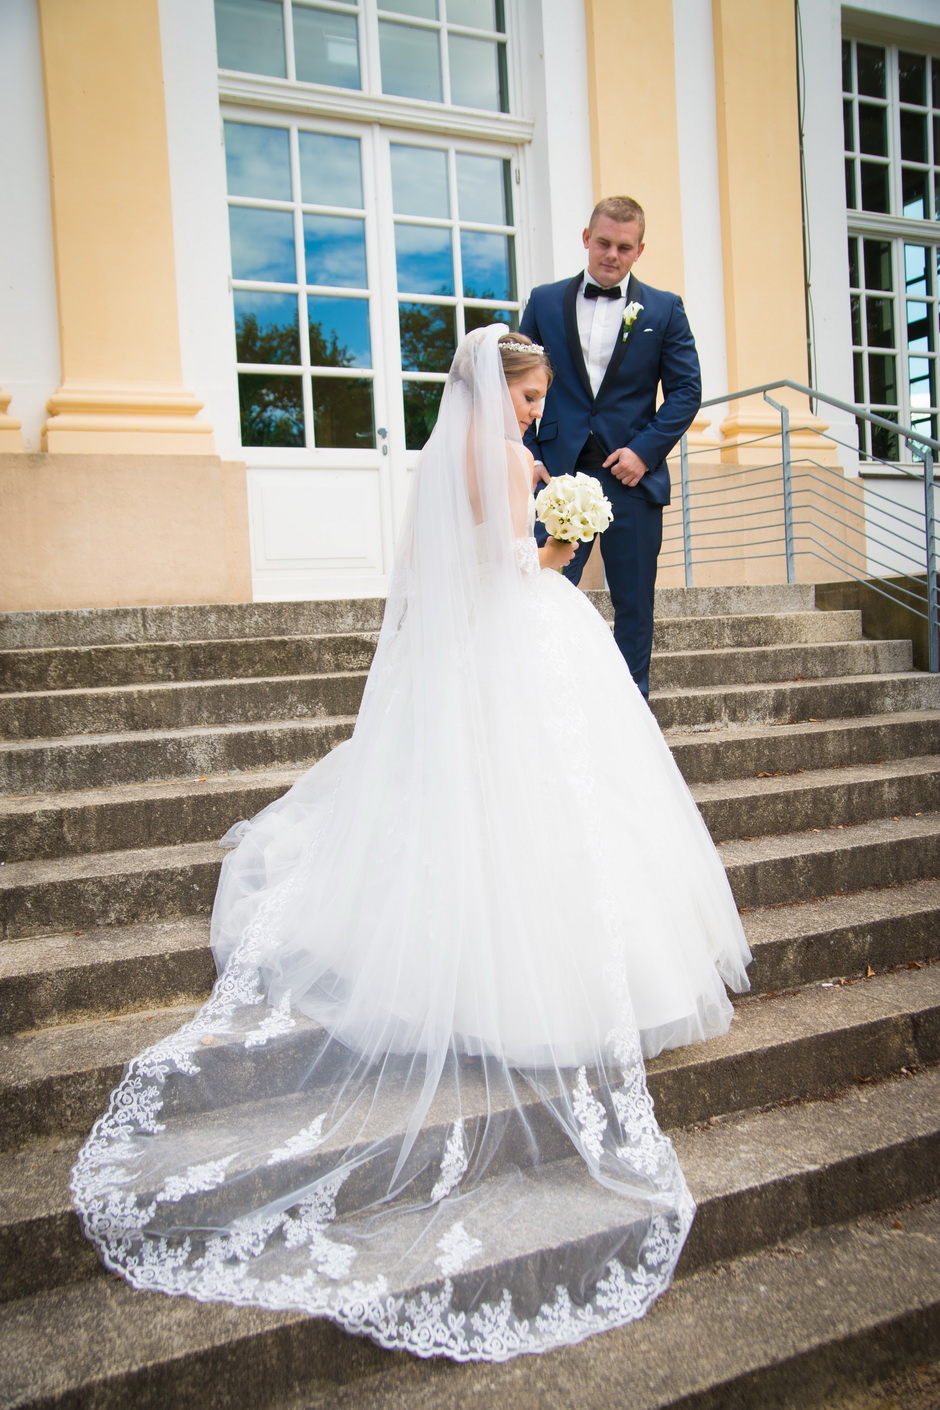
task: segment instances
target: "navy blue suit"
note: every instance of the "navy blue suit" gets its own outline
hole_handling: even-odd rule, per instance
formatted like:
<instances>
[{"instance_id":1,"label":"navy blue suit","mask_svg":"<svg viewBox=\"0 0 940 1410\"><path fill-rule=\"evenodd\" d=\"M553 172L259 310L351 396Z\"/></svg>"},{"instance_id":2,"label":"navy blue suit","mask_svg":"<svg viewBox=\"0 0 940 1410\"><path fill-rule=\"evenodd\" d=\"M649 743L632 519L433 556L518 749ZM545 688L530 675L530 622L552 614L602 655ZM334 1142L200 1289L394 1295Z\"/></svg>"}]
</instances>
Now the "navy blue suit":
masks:
<instances>
[{"instance_id":1,"label":"navy blue suit","mask_svg":"<svg viewBox=\"0 0 940 1410\"><path fill-rule=\"evenodd\" d=\"M601 549L613 604L615 638L640 689L646 696L653 631L653 603L657 559L662 537L662 509L670 501L670 481L666 458L694 418L701 402L701 375L695 344L680 297L643 285L631 273L626 298L644 305L625 341L619 334L602 383L595 398L584 361L577 321L577 296L583 278L579 276L533 289L519 330L545 347L555 374L538 428L527 433L526 443L553 476L583 470L597 477L613 507L614 521L601 537ZM621 447L630 447L649 468L637 486L628 488L601 466L604 458ZM592 545L582 545L565 574L577 584ZM656 399L661 384L664 400L657 411Z\"/></svg>"}]
</instances>

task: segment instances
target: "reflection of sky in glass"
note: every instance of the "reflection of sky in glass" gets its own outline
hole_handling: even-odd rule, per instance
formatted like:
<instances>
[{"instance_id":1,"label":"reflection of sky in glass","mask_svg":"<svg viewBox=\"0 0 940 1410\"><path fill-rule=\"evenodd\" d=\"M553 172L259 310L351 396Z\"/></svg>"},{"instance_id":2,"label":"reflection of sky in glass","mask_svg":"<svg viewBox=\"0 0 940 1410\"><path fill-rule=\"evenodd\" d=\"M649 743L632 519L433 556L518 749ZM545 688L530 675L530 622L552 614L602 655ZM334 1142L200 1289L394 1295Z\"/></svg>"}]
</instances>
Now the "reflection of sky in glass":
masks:
<instances>
[{"instance_id":1,"label":"reflection of sky in glass","mask_svg":"<svg viewBox=\"0 0 940 1410\"><path fill-rule=\"evenodd\" d=\"M456 156L459 218L464 221L503 225L511 223L511 212L507 212L507 190L506 172L509 164L503 159L458 152Z\"/></svg>"},{"instance_id":2,"label":"reflection of sky in glass","mask_svg":"<svg viewBox=\"0 0 940 1410\"><path fill-rule=\"evenodd\" d=\"M908 359L909 369L910 397L912 406L921 407L928 407L934 404L933 389L932 363L929 359L912 357Z\"/></svg>"},{"instance_id":3,"label":"reflection of sky in glass","mask_svg":"<svg viewBox=\"0 0 940 1410\"><path fill-rule=\"evenodd\" d=\"M908 218L921 219L927 219L927 172L916 171L910 168L902 168L902 197L903 215Z\"/></svg>"},{"instance_id":4,"label":"reflection of sky in glass","mask_svg":"<svg viewBox=\"0 0 940 1410\"><path fill-rule=\"evenodd\" d=\"M235 278L287 283L296 283L292 214L286 212L249 208L229 207L232 254L232 273Z\"/></svg>"},{"instance_id":5,"label":"reflection of sky in glass","mask_svg":"<svg viewBox=\"0 0 940 1410\"><path fill-rule=\"evenodd\" d=\"M461 231L461 246L464 294L469 297L500 299L515 299L515 293L511 254L511 238L503 235L469 231Z\"/></svg>"},{"instance_id":6,"label":"reflection of sky in glass","mask_svg":"<svg viewBox=\"0 0 940 1410\"><path fill-rule=\"evenodd\" d=\"M930 350L930 336L931 330L928 314L928 305L924 303L912 302L907 302L906 309L908 344L909 350L913 352L925 352Z\"/></svg>"},{"instance_id":7,"label":"reflection of sky in glass","mask_svg":"<svg viewBox=\"0 0 940 1410\"><path fill-rule=\"evenodd\" d=\"M228 69L281 77L286 76L285 51L283 29L283 10L280 0L215 0L215 12L219 67Z\"/></svg>"},{"instance_id":8,"label":"reflection of sky in glass","mask_svg":"<svg viewBox=\"0 0 940 1410\"><path fill-rule=\"evenodd\" d=\"M355 16L307 8L295 5L293 9L293 21L296 75L299 80L353 89L360 88L357 20Z\"/></svg>"},{"instance_id":9,"label":"reflection of sky in glass","mask_svg":"<svg viewBox=\"0 0 940 1410\"><path fill-rule=\"evenodd\" d=\"M908 294L927 294L927 251L925 247L907 244L904 247L905 279Z\"/></svg>"},{"instance_id":10,"label":"reflection of sky in glass","mask_svg":"<svg viewBox=\"0 0 940 1410\"><path fill-rule=\"evenodd\" d=\"M291 183L288 129L226 121L224 125L226 162L229 195L289 201L291 197Z\"/></svg>"},{"instance_id":11,"label":"reflection of sky in glass","mask_svg":"<svg viewBox=\"0 0 940 1410\"><path fill-rule=\"evenodd\" d=\"M456 346L456 309L452 306L445 306L402 302L399 307L399 319L402 368L411 371L447 371L453 359Z\"/></svg>"},{"instance_id":12,"label":"reflection of sky in glass","mask_svg":"<svg viewBox=\"0 0 940 1410\"><path fill-rule=\"evenodd\" d=\"M438 102L442 101L441 71L438 33L392 22L381 21L379 26L382 84L383 93Z\"/></svg>"},{"instance_id":13,"label":"reflection of sky in glass","mask_svg":"<svg viewBox=\"0 0 940 1410\"><path fill-rule=\"evenodd\" d=\"M311 361L316 365L341 365L371 367L371 347L368 300L313 295L308 298L308 315L311 328ZM335 340L339 354L346 353L340 357L331 350ZM318 346L317 331L322 342ZM313 327L320 324L319 331Z\"/></svg>"},{"instance_id":14,"label":"reflection of sky in glass","mask_svg":"<svg viewBox=\"0 0 940 1410\"><path fill-rule=\"evenodd\" d=\"M309 204L363 208L360 143L358 138L319 133L299 132L302 202Z\"/></svg>"},{"instance_id":15,"label":"reflection of sky in glass","mask_svg":"<svg viewBox=\"0 0 940 1410\"><path fill-rule=\"evenodd\" d=\"M304 229L307 284L313 284L365 288L368 283L366 258L364 220L357 218L308 214L304 216Z\"/></svg>"},{"instance_id":16,"label":"reflection of sky in glass","mask_svg":"<svg viewBox=\"0 0 940 1410\"><path fill-rule=\"evenodd\" d=\"M444 151L392 143L390 147L393 196L393 209L397 214L447 218L450 213L447 167L447 155Z\"/></svg>"},{"instance_id":17,"label":"reflection of sky in glass","mask_svg":"<svg viewBox=\"0 0 940 1410\"><path fill-rule=\"evenodd\" d=\"M293 294L264 293L257 291L235 290L234 297L236 330L237 358L239 362L300 364L297 297Z\"/></svg>"},{"instance_id":18,"label":"reflection of sky in glass","mask_svg":"<svg viewBox=\"0 0 940 1410\"><path fill-rule=\"evenodd\" d=\"M449 38L449 53L452 103L458 106L499 111L501 104L497 42L452 34Z\"/></svg>"},{"instance_id":19,"label":"reflection of sky in glass","mask_svg":"<svg viewBox=\"0 0 940 1410\"><path fill-rule=\"evenodd\" d=\"M430 19L438 19L438 5L437 0L379 0L379 8L401 14Z\"/></svg>"},{"instance_id":20,"label":"reflection of sky in glass","mask_svg":"<svg viewBox=\"0 0 940 1410\"><path fill-rule=\"evenodd\" d=\"M454 287L451 235L449 230L396 223L395 229L398 287L401 292L454 294Z\"/></svg>"},{"instance_id":21,"label":"reflection of sky in glass","mask_svg":"<svg viewBox=\"0 0 940 1410\"><path fill-rule=\"evenodd\" d=\"M449 23L490 30L497 29L495 9L495 0L448 0L448 19Z\"/></svg>"}]
</instances>

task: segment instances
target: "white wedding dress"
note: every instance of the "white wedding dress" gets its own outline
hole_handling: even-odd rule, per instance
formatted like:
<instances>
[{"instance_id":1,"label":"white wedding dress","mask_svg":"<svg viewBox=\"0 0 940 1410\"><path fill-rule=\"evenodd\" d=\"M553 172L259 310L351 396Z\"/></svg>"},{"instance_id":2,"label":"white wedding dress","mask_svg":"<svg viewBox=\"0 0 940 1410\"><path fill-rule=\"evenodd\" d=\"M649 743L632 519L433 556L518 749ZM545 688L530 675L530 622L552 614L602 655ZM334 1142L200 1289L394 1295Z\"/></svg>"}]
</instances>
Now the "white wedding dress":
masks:
<instances>
[{"instance_id":1,"label":"white wedding dress","mask_svg":"<svg viewBox=\"0 0 940 1410\"><path fill-rule=\"evenodd\" d=\"M212 996L188 1026L133 1061L72 1172L75 1203L106 1262L140 1288L322 1314L391 1348L490 1361L572 1342L641 1315L671 1279L694 1209L671 1145L656 1126L641 1057L726 1031L732 1012L723 982L744 990L749 952L719 858L677 768L602 619L560 574L540 570L522 461L505 442L517 434L495 346L502 326L468 335L457 354L436 430L421 459L380 641L354 734L253 821L233 830L215 905L212 934L220 974Z\"/></svg>"}]
</instances>

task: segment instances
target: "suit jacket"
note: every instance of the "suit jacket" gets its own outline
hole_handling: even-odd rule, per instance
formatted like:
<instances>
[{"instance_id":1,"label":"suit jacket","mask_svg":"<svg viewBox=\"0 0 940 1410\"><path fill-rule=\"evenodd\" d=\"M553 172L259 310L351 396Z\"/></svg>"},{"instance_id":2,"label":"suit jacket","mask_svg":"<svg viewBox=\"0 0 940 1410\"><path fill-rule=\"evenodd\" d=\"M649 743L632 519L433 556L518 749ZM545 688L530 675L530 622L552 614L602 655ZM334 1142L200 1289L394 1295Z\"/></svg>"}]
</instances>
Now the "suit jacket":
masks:
<instances>
[{"instance_id":1,"label":"suit jacket","mask_svg":"<svg viewBox=\"0 0 940 1410\"><path fill-rule=\"evenodd\" d=\"M604 378L595 398L585 366L577 323L576 298L582 279L581 275L533 289L520 324L520 331L545 347L555 373L537 431L531 429L526 439L536 457L543 461L551 474L570 473L591 432L606 454L628 445L649 467L635 490L656 503L669 504L670 482L666 457L692 422L701 402L701 373L694 341L680 296L644 285L630 274L626 301L644 305L625 342L619 335ZM661 407L656 408L657 390L661 383L664 397Z\"/></svg>"}]
</instances>

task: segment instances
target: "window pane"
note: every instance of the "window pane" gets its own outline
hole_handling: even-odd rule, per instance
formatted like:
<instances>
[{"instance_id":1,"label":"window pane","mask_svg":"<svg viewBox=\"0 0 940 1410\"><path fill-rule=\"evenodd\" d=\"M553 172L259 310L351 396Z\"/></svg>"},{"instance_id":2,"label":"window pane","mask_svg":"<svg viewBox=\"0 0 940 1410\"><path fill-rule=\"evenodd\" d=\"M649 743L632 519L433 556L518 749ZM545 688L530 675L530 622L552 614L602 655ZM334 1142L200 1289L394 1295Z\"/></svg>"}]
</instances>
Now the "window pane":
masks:
<instances>
[{"instance_id":1,"label":"window pane","mask_svg":"<svg viewBox=\"0 0 940 1410\"><path fill-rule=\"evenodd\" d=\"M509 170L510 162L501 159L458 152L456 158L459 214L461 221L506 225L512 222Z\"/></svg>"},{"instance_id":2,"label":"window pane","mask_svg":"<svg viewBox=\"0 0 940 1410\"><path fill-rule=\"evenodd\" d=\"M854 122L853 105L851 100L844 100L843 105L843 114L844 144L845 150L850 152L855 150L854 132Z\"/></svg>"},{"instance_id":3,"label":"window pane","mask_svg":"<svg viewBox=\"0 0 940 1410\"><path fill-rule=\"evenodd\" d=\"M399 306L402 368L411 371L448 371L456 349L456 311L454 307L425 304L403 303Z\"/></svg>"},{"instance_id":4,"label":"window pane","mask_svg":"<svg viewBox=\"0 0 940 1410\"><path fill-rule=\"evenodd\" d=\"M889 212L888 194L888 166L867 162L860 162L861 178L862 209L877 212Z\"/></svg>"},{"instance_id":5,"label":"window pane","mask_svg":"<svg viewBox=\"0 0 940 1410\"><path fill-rule=\"evenodd\" d=\"M378 8L396 13L431 19L439 18L437 0L379 0Z\"/></svg>"},{"instance_id":6,"label":"window pane","mask_svg":"<svg viewBox=\"0 0 940 1410\"><path fill-rule=\"evenodd\" d=\"M903 110L900 114L901 146L902 157L909 161L926 163L928 159L927 146L927 123L925 115Z\"/></svg>"},{"instance_id":7,"label":"window pane","mask_svg":"<svg viewBox=\"0 0 940 1410\"><path fill-rule=\"evenodd\" d=\"M299 325L296 295L235 290L234 297L237 360L242 363L300 363Z\"/></svg>"},{"instance_id":8,"label":"window pane","mask_svg":"<svg viewBox=\"0 0 940 1410\"><path fill-rule=\"evenodd\" d=\"M868 96L884 98L886 94L885 85L885 52L883 48L859 43L857 47L857 60L858 92Z\"/></svg>"},{"instance_id":9,"label":"window pane","mask_svg":"<svg viewBox=\"0 0 940 1410\"><path fill-rule=\"evenodd\" d=\"M865 286L870 290L893 290L891 254L890 242L866 239L864 243Z\"/></svg>"},{"instance_id":10,"label":"window pane","mask_svg":"<svg viewBox=\"0 0 940 1410\"><path fill-rule=\"evenodd\" d=\"M859 103L859 148L861 152L882 156L887 156L887 109L869 104Z\"/></svg>"},{"instance_id":11,"label":"window pane","mask_svg":"<svg viewBox=\"0 0 940 1410\"><path fill-rule=\"evenodd\" d=\"M292 196L290 165L289 136L288 129L227 121L223 124L229 195L275 200L290 201Z\"/></svg>"},{"instance_id":12,"label":"window pane","mask_svg":"<svg viewBox=\"0 0 940 1410\"><path fill-rule=\"evenodd\" d=\"M450 230L415 226L397 223L395 227L397 278L399 291L406 292L454 295L454 286L452 247Z\"/></svg>"},{"instance_id":13,"label":"window pane","mask_svg":"<svg viewBox=\"0 0 940 1410\"><path fill-rule=\"evenodd\" d=\"M891 300L868 297L866 301L866 312L867 340L870 347L894 347L894 306Z\"/></svg>"},{"instance_id":14,"label":"window pane","mask_svg":"<svg viewBox=\"0 0 940 1410\"><path fill-rule=\"evenodd\" d=\"M286 68L283 23L283 10L280 0L215 0L215 12L219 66L223 68L280 77L286 77Z\"/></svg>"},{"instance_id":15,"label":"window pane","mask_svg":"<svg viewBox=\"0 0 940 1410\"><path fill-rule=\"evenodd\" d=\"M317 133L299 132L302 202L309 204L363 208L360 143L356 138Z\"/></svg>"},{"instance_id":16,"label":"window pane","mask_svg":"<svg viewBox=\"0 0 940 1410\"><path fill-rule=\"evenodd\" d=\"M365 379L326 378L313 376L314 440L319 447L369 449L375 446L372 382Z\"/></svg>"},{"instance_id":17,"label":"window pane","mask_svg":"<svg viewBox=\"0 0 940 1410\"><path fill-rule=\"evenodd\" d=\"M902 210L905 217L916 219L928 219L927 199L928 175L926 171L905 167L902 170Z\"/></svg>"},{"instance_id":18,"label":"window pane","mask_svg":"<svg viewBox=\"0 0 940 1410\"><path fill-rule=\"evenodd\" d=\"M856 294L851 296L852 341L854 345L860 345L862 342L861 319L861 300L860 296Z\"/></svg>"},{"instance_id":19,"label":"window pane","mask_svg":"<svg viewBox=\"0 0 940 1410\"><path fill-rule=\"evenodd\" d=\"M463 292L468 297L480 299L514 300L516 296L514 275L512 241L510 236L468 231L461 231L461 250L463 270Z\"/></svg>"},{"instance_id":20,"label":"window pane","mask_svg":"<svg viewBox=\"0 0 940 1410\"><path fill-rule=\"evenodd\" d=\"M862 353L854 353L853 358L854 382L854 392L856 403L865 404L867 400L865 389L863 372L864 360ZM860 427L867 423L859 421Z\"/></svg>"},{"instance_id":21,"label":"window pane","mask_svg":"<svg viewBox=\"0 0 940 1410\"><path fill-rule=\"evenodd\" d=\"M845 161L845 170L846 204L848 209L857 209L856 185L855 180L855 163L850 159Z\"/></svg>"},{"instance_id":22,"label":"window pane","mask_svg":"<svg viewBox=\"0 0 940 1410\"><path fill-rule=\"evenodd\" d=\"M497 9L495 0L448 0L447 9L447 16L450 23L483 29L503 31L502 16L497 17Z\"/></svg>"},{"instance_id":23,"label":"window pane","mask_svg":"<svg viewBox=\"0 0 940 1410\"><path fill-rule=\"evenodd\" d=\"M906 305L907 343L909 352L916 353L933 351L933 329L929 305L909 300Z\"/></svg>"},{"instance_id":24,"label":"window pane","mask_svg":"<svg viewBox=\"0 0 940 1410\"><path fill-rule=\"evenodd\" d=\"M290 212L234 207L229 209L232 258L232 272L234 278L286 283L297 283L293 231L293 218Z\"/></svg>"},{"instance_id":25,"label":"window pane","mask_svg":"<svg viewBox=\"0 0 940 1410\"><path fill-rule=\"evenodd\" d=\"M922 55L899 52L898 61L899 94L902 102L924 105L926 101L926 58Z\"/></svg>"},{"instance_id":26,"label":"window pane","mask_svg":"<svg viewBox=\"0 0 940 1410\"><path fill-rule=\"evenodd\" d=\"M934 378L934 361L925 358L909 357L908 362L908 372L911 406L919 408L929 408L935 405Z\"/></svg>"},{"instance_id":27,"label":"window pane","mask_svg":"<svg viewBox=\"0 0 940 1410\"><path fill-rule=\"evenodd\" d=\"M306 283L311 284L364 288L368 286L364 220L356 218L308 214L303 217L306 264Z\"/></svg>"},{"instance_id":28,"label":"window pane","mask_svg":"<svg viewBox=\"0 0 940 1410\"><path fill-rule=\"evenodd\" d=\"M276 446L303 447L306 443L305 439L301 382L300 377L258 375L242 373L238 375L242 446Z\"/></svg>"},{"instance_id":29,"label":"window pane","mask_svg":"<svg viewBox=\"0 0 940 1410\"><path fill-rule=\"evenodd\" d=\"M403 395L406 447L409 450L420 450L426 442L436 423L444 382L422 382L404 381L403 386Z\"/></svg>"},{"instance_id":30,"label":"window pane","mask_svg":"<svg viewBox=\"0 0 940 1410\"><path fill-rule=\"evenodd\" d=\"M842 79L844 92L854 92L852 74L852 49L851 42L847 40L843 40L842 45Z\"/></svg>"},{"instance_id":31,"label":"window pane","mask_svg":"<svg viewBox=\"0 0 940 1410\"><path fill-rule=\"evenodd\" d=\"M896 434L877 426L870 426L872 453L880 459L895 461L899 459L898 438ZM897 421L897 416L889 411L880 412L887 419Z\"/></svg>"},{"instance_id":32,"label":"window pane","mask_svg":"<svg viewBox=\"0 0 940 1410\"><path fill-rule=\"evenodd\" d=\"M451 33L449 40L449 55L452 103L459 106L505 112L505 85L502 80L501 43Z\"/></svg>"},{"instance_id":33,"label":"window pane","mask_svg":"<svg viewBox=\"0 0 940 1410\"><path fill-rule=\"evenodd\" d=\"M895 357L872 353L868 356L870 404L893 404L897 403L896 361Z\"/></svg>"},{"instance_id":34,"label":"window pane","mask_svg":"<svg viewBox=\"0 0 940 1410\"><path fill-rule=\"evenodd\" d=\"M858 239L855 237L850 237L848 243L848 250L850 274L850 284L852 288L856 288L860 287L858 250Z\"/></svg>"},{"instance_id":35,"label":"window pane","mask_svg":"<svg viewBox=\"0 0 940 1410\"><path fill-rule=\"evenodd\" d=\"M411 27L392 22L381 21L379 27L382 80L382 89L384 93L438 102L442 101L441 70L438 31Z\"/></svg>"},{"instance_id":36,"label":"window pane","mask_svg":"<svg viewBox=\"0 0 940 1410\"><path fill-rule=\"evenodd\" d=\"M922 246L908 244L904 246L905 284L908 294L925 296L929 295L928 281L929 267L927 257L927 248Z\"/></svg>"},{"instance_id":37,"label":"window pane","mask_svg":"<svg viewBox=\"0 0 940 1410\"><path fill-rule=\"evenodd\" d=\"M464 313L465 327L466 332L498 322L504 323L511 329L515 330L518 326L518 313L513 310L494 308L482 308L465 305Z\"/></svg>"},{"instance_id":38,"label":"window pane","mask_svg":"<svg viewBox=\"0 0 940 1410\"><path fill-rule=\"evenodd\" d=\"M361 88L359 64L357 20L355 16L298 6L293 7L293 20L296 75L299 80L353 89Z\"/></svg>"},{"instance_id":39,"label":"window pane","mask_svg":"<svg viewBox=\"0 0 940 1410\"><path fill-rule=\"evenodd\" d=\"M347 366L370 367L372 363L369 311L369 300L341 298L312 294L308 300L308 310L311 365L317 366Z\"/></svg>"},{"instance_id":40,"label":"window pane","mask_svg":"<svg viewBox=\"0 0 940 1410\"><path fill-rule=\"evenodd\" d=\"M450 214L447 165L447 155L445 151L397 144L390 145L393 198L393 208L396 214L447 218Z\"/></svg>"},{"instance_id":41,"label":"window pane","mask_svg":"<svg viewBox=\"0 0 940 1410\"><path fill-rule=\"evenodd\" d=\"M935 57L932 61L932 104L934 108L940 109L940 58Z\"/></svg>"}]
</instances>

